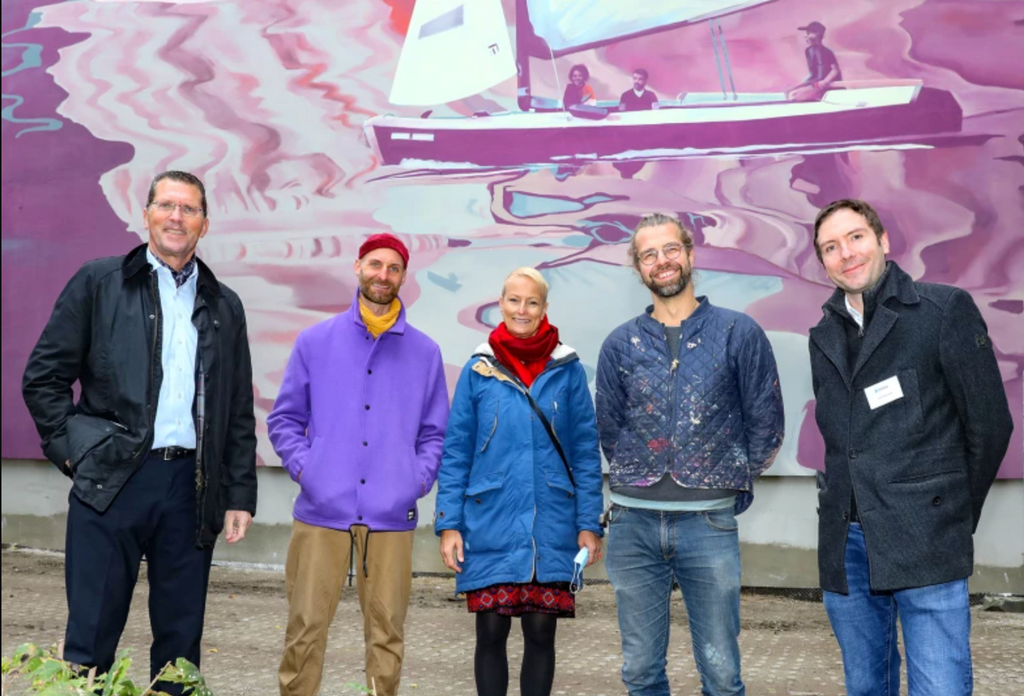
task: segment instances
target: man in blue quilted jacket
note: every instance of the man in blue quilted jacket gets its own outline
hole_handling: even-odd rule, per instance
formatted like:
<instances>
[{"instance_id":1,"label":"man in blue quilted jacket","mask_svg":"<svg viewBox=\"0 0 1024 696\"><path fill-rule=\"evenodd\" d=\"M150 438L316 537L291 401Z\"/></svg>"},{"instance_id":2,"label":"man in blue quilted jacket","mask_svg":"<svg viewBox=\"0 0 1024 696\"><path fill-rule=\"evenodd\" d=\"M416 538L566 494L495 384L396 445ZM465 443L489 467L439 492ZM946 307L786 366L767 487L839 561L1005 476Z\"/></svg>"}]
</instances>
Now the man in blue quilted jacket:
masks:
<instances>
[{"instance_id":1,"label":"man in blue quilted jacket","mask_svg":"<svg viewBox=\"0 0 1024 696\"><path fill-rule=\"evenodd\" d=\"M669 696L666 672L670 599L674 580L680 586L686 606L696 664L702 680L703 693L712 696L741 696L746 693L740 674L740 555L736 516L750 506L754 479L771 465L785 435L783 402L774 354L763 330L747 315L711 305L707 297L695 295L692 280L694 257L693 236L677 218L657 213L640 220L629 247L630 260L652 295L653 306L613 331L602 346L598 366L596 403L600 443L610 466L612 503L606 568L616 593L624 659L622 677L630 696Z\"/></svg>"}]
</instances>

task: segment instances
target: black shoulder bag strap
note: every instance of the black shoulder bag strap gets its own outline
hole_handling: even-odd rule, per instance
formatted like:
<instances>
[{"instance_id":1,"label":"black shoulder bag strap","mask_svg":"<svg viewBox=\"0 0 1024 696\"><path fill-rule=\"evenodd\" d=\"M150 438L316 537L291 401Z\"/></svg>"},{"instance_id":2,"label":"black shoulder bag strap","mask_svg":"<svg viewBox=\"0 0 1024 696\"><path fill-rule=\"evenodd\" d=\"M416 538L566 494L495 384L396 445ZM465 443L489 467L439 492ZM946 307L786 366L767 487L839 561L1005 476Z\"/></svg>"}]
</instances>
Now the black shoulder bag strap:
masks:
<instances>
[{"instance_id":1,"label":"black shoulder bag strap","mask_svg":"<svg viewBox=\"0 0 1024 696\"><path fill-rule=\"evenodd\" d=\"M483 358L494 368L513 381L527 399L533 411L539 419L552 442L564 466L570 482L575 491L576 486L574 478L562 446L552 426L530 393L528 388L514 375L496 360L484 354Z\"/></svg>"}]
</instances>

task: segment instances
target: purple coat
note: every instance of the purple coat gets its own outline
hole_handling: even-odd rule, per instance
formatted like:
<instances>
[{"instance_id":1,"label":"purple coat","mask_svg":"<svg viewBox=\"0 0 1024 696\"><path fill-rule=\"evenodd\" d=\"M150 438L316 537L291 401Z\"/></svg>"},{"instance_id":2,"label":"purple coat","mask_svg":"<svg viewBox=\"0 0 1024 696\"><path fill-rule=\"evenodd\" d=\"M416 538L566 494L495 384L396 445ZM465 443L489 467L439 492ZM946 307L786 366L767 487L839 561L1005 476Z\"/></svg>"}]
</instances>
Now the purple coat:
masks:
<instances>
[{"instance_id":1,"label":"purple coat","mask_svg":"<svg viewBox=\"0 0 1024 696\"><path fill-rule=\"evenodd\" d=\"M296 341L274 408L268 419L269 437L286 470L302 487L294 508L294 518L309 525L345 530L354 525L365 525L375 531L402 531L415 529L418 517L415 501L428 494L436 479L450 409L440 348L433 340L407 324L404 305L394 326L374 341L361 318L357 295L348 311L303 331Z\"/></svg>"}]
</instances>

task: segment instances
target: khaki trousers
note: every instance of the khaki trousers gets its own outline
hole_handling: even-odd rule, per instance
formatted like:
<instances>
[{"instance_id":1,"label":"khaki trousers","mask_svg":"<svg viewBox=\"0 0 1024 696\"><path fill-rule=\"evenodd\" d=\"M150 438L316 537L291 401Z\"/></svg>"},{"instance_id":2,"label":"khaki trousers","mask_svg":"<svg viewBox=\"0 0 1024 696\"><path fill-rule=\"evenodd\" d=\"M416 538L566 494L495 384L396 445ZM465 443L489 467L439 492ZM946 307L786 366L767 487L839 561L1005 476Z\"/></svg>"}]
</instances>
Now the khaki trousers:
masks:
<instances>
[{"instance_id":1,"label":"khaki trousers","mask_svg":"<svg viewBox=\"0 0 1024 696\"><path fill-rule=\"evenodd\" d=\"M365 527L353 526L351 532L308 525L295 520L286 563L286 585L289 604L289 616L285 639L285 650L279 670L280 696L317 696L320 689L328 634L348 572L353 545L357 554L356 563L357 592L364 619L366 686L376 689L377 696L395 696L398 691L404 648L404 625L411 592L413 532L369 532Z\"/></svg>"}]
</instances>

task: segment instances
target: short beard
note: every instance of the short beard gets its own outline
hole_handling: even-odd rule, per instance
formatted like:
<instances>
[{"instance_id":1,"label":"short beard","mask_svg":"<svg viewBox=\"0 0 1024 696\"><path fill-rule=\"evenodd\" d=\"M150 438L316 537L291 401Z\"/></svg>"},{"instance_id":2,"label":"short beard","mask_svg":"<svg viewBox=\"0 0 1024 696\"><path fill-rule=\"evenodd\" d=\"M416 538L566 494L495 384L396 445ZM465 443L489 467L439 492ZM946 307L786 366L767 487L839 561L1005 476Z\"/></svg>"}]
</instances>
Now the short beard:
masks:
<instances>
[{"instance_id":1,"label":"short beard","mask_svg":"<svg viewBox=\"0 0 1024 696\"><path fill-rule=\"evenodd\" d=\"M658 285L653 277L655 273L653 271L650 277L644 279L644 283L652 293L662 298L671 298L680 294L686 290L690 283L691 279L691 272L683 268L681 264L675 264L679 267L680 273L680 277L678 280L666 285Z\"/></svg>"},{"instance_id":2,"label":"short beard","mask_svg":"<svg viewBox=\"0 0 1024 696\"><path fill-rule=\"evenodd\" d=\"M379 295L372 290L371 286L373 281L360 278L359 288L361 296L373 303L386 306L391 304L398 295L398 288L392 284L392 288L390 292L385 295Z\"/></svg>"}]
</instances>

